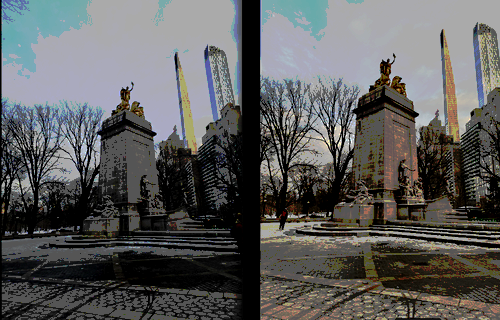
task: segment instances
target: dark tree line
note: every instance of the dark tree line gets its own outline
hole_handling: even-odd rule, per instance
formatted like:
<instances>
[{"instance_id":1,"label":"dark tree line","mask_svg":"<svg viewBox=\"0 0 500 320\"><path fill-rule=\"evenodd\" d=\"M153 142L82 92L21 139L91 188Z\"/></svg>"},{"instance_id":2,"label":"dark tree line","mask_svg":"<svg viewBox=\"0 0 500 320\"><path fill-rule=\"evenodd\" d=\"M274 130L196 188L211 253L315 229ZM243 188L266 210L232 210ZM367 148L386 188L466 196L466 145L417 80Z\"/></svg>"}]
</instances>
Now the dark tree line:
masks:
<instances>
[{"instance_id":1,"label":"dark tree line","mask_svg":"<svg viewBox=\"0 0 500 320\"><path fill-rule=\"evenodd\" d=\"M348 183L348 178L353 155L354 141L353 121L354 117L353 112L359 91L358 86L348 87L340 80L336 82L319 78L317 85L306 84L300 81L285 80L281 82L262 77L261 82L261 168L261 174L267 173L268 177L262 187L270 190L276 200L276 215L295 201L303 202L303 210L311 205L312 191L304 192L300 190L300 196L290 197L290 190L288 181L292 172L298 168L308 168L312 170L316 168L315 161L311 158L319 153L312 145L313 140L318 140L324 143L332 156L332 173L328 179L329 208L332 212L334 206L341 200L340 196ZM277 168L272 164L277 163Z\"/></svg>"},{"instance_id":2,"label":"dark tree line","mask_svg":"<svg viewBox=\"0 0 500 320\"><path fill-rule=\"evenodd\" d=\"M12 177L16 179L24 214L24 218L29 234L32 234L37 224L47 218L41 209L44 203L42 196L44 190L54 193L54 187L49 185L66 184L65 179L57 178L55 172L67 173L69 169L62 166L61 159L68 159L72 161L80 175L78 195L75 200L75 204L71 220L82 227L83 221L91 211L92 197L95 193L94 182L99 167L97 163L95 145L97 141L97 133L103 113L99 108L95 110L86 104L71 107L66 103L56 107L37 105L30 107L18 104L10 105L7 99L2 99L2 145L8 144L7 152L2 148L0 154L2 163L6 165L5 178L2 174L2 199L7 207L12 193ZM8 168L17 161L17 173ZM45 201L45 206L50 208L54 201ZM32 198L28 202L28 193ZM69 148L65 146L65 142L69 144Z\"/></svg>"},{"instance_id":3,"label":"dark tree line","mask_svg":"<svg viewBox=\"0 0 500 320\"><path fill-rule=\"evenodd\" d=\"M496 119L490 114L486 114L484 123L481 127L480 135L484 138L480 148L480 158L479 165L481 169L481 177L487 184L489 194L484 198L482 205L489 217L500 218L500 138L500 121Z\"/></svg>"},{"instance_id":4,"label":"dark tree line","mask_svg":"<svg viewBox=\"0 0 500 320\"><path fill-rule=\"evenodd\" d=\"M185 204L184 199L187 192L187 187L186 182L188 178L186 167L187 162L190 161L191 154L187 152L187 149L181 148L177 148L167 143L163 148L158 147L160 150L159 155L156 162L156 166L158 171L158 179L159 189L164 205L165 210L169 211L177 209Z\"/></svg>"}]
</instances>

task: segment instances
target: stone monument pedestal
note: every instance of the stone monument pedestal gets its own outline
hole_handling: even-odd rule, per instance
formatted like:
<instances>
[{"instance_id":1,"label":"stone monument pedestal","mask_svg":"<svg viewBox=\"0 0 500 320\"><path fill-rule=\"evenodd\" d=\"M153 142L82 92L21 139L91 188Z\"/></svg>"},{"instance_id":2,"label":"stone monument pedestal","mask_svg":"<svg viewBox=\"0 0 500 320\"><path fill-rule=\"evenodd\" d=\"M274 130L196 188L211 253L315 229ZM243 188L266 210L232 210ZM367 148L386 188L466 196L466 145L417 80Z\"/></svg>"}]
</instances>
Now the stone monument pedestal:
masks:
<instances>
[{"instance_id":1,"label":"stone monument pedestal","mask_svg":"<svg viewBox=\"0 0 500 320\"><path fill-rule=\"evenodd\" d=\"M413 182L417 177L417 160L415 118L419 115L414 110L412 101L389 86L384 85L364 95L359 99L357 108L353 111L356 115L356 134L353 161L354 181L363 180L374 198L374 204L373 223L381 224L398 219L398 205L395 199L395 192L399 189L398 168L401 160L406 158L408 167L412 170Z\"/></svg>"},{"instance_id":2,"label":"stone monument pedestal","mask_svg":"<svg viewBox=\"0 0 500 320\"><path fill-rule=\"evenodd\" d=\"M85 235L90 235L97 236L106 235L109 237L117 237L119 234L119 218L90 218L84 220L82 233Z\"/></svg>"},{"instance_id":3,"label":"stone monument pedestal","mask_svg":"<svg viewBox=\"0 0 500 320\"><path fill-rule=\"evenodd\" d=\"M141 195L140 191L141 177L146 176L151 185L151 197L158 193L158 172L157 174L153 138L156 134L151 127L151 123L128 110L123 110L105 120L102 125L102 129L98 133L101 137L101 156L99 180L99 195L101 200L106 195L110 196L120 215L120 223L119 230L121 235L130 235L132 231L140 231L140 216L137 208L137 204Z\"/></svg>"},{"instance_id":4,"label":"stone monument pedestal","mask_svg":"<svg viewBox=\"0 0 500 320\"><path fill-rule=\"evenodd\" d=\"M363 227L372 225L374 220L374 205L364 204L356 204L352 205L348 203L346 204L340 204L335 207L332 219L333 221L343 223L349 224L356 223Z\"/></svg>"},{"instance_id":5,"label":"stone monument pedestal","mask_svg":"<svg viewBox=\"0 0 500 320\"><path fill-rule=\"evenodd\" d=\"M442 197L434 200L429 201L425 210L425 221L432 222L447 222L449 216L453 216L455 212L452 207L447 196Z\"/></svg>"}]
</instances>

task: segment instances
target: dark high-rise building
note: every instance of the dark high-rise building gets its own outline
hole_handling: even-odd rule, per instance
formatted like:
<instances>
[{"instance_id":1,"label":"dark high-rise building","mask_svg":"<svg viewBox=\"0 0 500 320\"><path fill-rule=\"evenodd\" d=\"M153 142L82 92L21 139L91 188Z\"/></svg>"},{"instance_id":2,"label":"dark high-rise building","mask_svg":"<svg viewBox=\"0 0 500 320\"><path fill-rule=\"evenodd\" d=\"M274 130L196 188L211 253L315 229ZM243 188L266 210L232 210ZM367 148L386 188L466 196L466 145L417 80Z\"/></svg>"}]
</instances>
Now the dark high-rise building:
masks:
<instances>
[{"instance_id":1,"label":"dark high-rise building","mask_svg":"<svg viewBox=\"0 0 500 320\"><path fill-rule=\"evenodd\" d=\"M221 110L229 103L235 106L235 101L226 54L224 51L214 46L208 46L208 44L204 52L206 72L212 112L213 117L213 121L217 121L219 119Z\"/></svg>"},{"instance_id":2,"label":"dark high-rise building","mask_svg":"<svg viewBox=\"0 0 500 320\"><path fill-rule=\"evenodd\" d=\"M484 24L477 23L473 30L473 39L477 86L479 107L482 108L486 103L486 99L489 93L495 88L500 86L500 73L499 50L497 35L495 30Z\"/></svg>"},{"instance_id":3,"label":"dark high-rise building","mask_svg":"<svg viewBox=\"0 0 500 320\"><path fill-rule=\"evenodd\" d=\"M466 125L466 131L462 136L461 147L463 155L463 171L466 199L470 205L479 205L480 199L489 194L489 186L486 179L483 178L489 176L481 166L480 163L484 166L489 166L493 172L500 172L500 164L486 152L491 146L491 138L487 131L492 127L491 120L500 121L499 109L500 103L500 87L492 90L487 97L487 103L481 108L477 108L471 111L471 119Z\"/></svg>"},{"instance_id":4,"label":"dark high-rise building","mask_svg":"<svg viewBox=\"0 0 500 320\"><path fill-rule=\"evenodd\" d=\"M457 103L455 91L455 87L449 52L444 31L443 29L440 36L441 44L442 74L443 78L444 109L446 132L449 135L453 136L454 142L459 142L459 128L457 112Z\"/></svg>"},{"instance_id":5,"label":"dark high-rise building","mask_svg":"<svg viewBox=\"0 0 500 320\"><path fill-rule=\"evenodd\" d=\"M231 142L225 139L230 139L241 131L241 111L238 105L227 104L221 111L220 119L214 122L209 123L206 127L206 133L202 138L202 144L199 151L198 159L200 167L200 173L203 183L203 201L207 209L216 210L220 209L222 205L227 204L230 197L228 190L228 185L233 185L237 183L236 178L228 169L225 165L226 161L225 152L221 146Z\"/></svg>"}]
</instances>

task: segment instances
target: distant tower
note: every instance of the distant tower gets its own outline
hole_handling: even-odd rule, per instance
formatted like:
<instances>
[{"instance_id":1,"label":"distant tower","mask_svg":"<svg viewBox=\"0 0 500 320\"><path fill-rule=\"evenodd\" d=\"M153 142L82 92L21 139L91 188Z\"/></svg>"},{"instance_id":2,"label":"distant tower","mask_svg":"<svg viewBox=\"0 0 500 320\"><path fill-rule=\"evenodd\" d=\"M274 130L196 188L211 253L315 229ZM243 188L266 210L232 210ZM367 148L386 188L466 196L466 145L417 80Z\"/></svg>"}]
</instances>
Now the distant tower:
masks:
<instances>
[{"instance_id":1,"label":"distant tower","mask_svg":"<svg viewBox=\"0 0 500 320\"><path fill-rule=\"evenodd\" d=\"M197 147L194 132L193 122L191 108L184 77L182 69L178 55L178 51L175 54L175 61L176 75L178 91L179 103L181 119L182 131L184 142L184 146L190 149L193 154L197 154Z\"/></svg>"},{"instance_id":2,"label":"distant tower","mask_svg":"<svg viewBox=\"0 0 500 320\"><path fill-rule=\"evenodd\" d=\"M447 134L453 136L454 142L459 142L459 129L457 111L457 102L455 92L455 87L449 52L445 36L444 29L443 29L440 35L441 45L442 72L443 80L444 108L446 131Z\"/></svg>"},{"instance_id":3,"label":"distant tower","mask_svg":"<svg viewBox=\"0 0 500 320\"><path fill-rule=\"evenodd\" d=\"M212 111L214 121L219 120L220 112L229 102L235 105L235 101L231 82L229 69L225 52L217 47L207 45L207 46L204 52L205 64Z\"/></svg>"},{"instance_id":4,"label":"distant tower","mask_svg":"<svg viewBox=\"0 0 500 320\"><path fill-rule=\"evenodd\" d=\"M497 35L494 29L491 28L484 24L477 23L473 30L473 40L477 87L479 104L479 108L481 108L487 103L486 99L489 93L495 88L500 86L500 73L499 50Z\"/></svg>"}]
</instances>

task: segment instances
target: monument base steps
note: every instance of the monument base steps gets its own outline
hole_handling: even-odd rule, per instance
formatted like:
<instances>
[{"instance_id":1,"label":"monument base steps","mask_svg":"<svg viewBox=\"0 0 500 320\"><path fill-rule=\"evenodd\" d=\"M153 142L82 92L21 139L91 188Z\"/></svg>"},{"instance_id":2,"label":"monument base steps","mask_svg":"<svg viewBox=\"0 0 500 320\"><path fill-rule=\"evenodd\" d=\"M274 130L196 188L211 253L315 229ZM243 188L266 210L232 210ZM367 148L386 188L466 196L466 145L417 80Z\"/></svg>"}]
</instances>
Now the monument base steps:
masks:
<instances>
[{"instance_id":1,"label":"monument base steps","mask_svg":"<svg viewBox=\"0 0 500 320\"><path fill-rule=\"evenodd\" d=\"M105 247L128 246L156 247L174 249L184 249L210 251L229 252L236 252L238 248L235 240L230 236L230 232L226 230L207 230L201 231L194 230L190 231L148 231L132 232L133 236L127 237L120 236L116 238L109 239L103 238L96 238L85 236L75 236L70 239L64 239L64 241L56 240L56 242L50 244L50 247L67 248L82 248Z\"/></svg>"},{"instance_id":2,"label":"monument base steps","mask_svg":"<svg viewBox=\"0 0 500 320\"><path fill-rule=\"evenodd\" d=\"M296 231L297 233L302 234L316 236L390 236L396 237L432 241L454 243L464 245L471 245L483 247L500 248L500 223L495 226L463 225L461 229L457 228L458 224L454 226L450 225L446 228L430 227L421 222L421 226L401 225L376 225L365 228L333 228L322 226L314 226L311 228L303 228ZM478 227L489 228L496 231L490 231L484 230L478 231ZM404 221L410 224L418 223L415 221Z\"/></svg>"}]
</instances>

